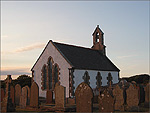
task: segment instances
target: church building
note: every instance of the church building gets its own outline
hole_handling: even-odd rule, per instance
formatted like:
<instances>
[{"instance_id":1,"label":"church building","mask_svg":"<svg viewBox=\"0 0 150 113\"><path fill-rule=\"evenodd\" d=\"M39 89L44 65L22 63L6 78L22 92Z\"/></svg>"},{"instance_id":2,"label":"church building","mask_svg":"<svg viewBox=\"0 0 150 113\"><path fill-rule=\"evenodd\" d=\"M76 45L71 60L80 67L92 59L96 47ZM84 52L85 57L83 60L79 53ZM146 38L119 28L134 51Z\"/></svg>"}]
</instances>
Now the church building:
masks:
<instances>
[{"instance_id":1,"label":"church building","mask_svg":"<svg viewBox=\"0 0 150 113\"><path fill-rule=\"evenodd\" d=\"M32 72L32 79L38 84L39 88L39 96L44 97L46 97L46 91L49 90L54 91L55 85L58 82L65 87L66 87L66 96L67 98L75 96L74 95L75 89L76 89L78 85L82 82L84 82L90 85L92 89L98 88L102 85L103 86L107 85L108 79L109 78L111 78L113 83L118 83L119 79L119 71L120 71L111 61L106 55L106 51L105 50L106 46L104 44L104 38L103 36L104 34L101 29L97 26L93 34L93 46L90 48L88 48L72 45L56 42L50 40L39 57L34 65L31 70Z\"/></svg>"}]
</instances>

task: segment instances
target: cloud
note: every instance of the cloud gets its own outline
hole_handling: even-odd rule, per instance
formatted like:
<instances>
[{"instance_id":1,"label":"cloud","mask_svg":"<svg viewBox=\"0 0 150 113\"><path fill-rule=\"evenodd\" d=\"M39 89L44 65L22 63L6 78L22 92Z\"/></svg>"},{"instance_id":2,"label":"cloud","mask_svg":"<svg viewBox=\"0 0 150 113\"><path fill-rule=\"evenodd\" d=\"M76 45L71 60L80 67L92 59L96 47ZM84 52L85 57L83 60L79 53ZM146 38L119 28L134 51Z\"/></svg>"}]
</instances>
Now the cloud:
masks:
<instances>
[{"instance_id":1,"label":"cloud","mask_svg":"<svg viewBox=\"0 0 150 113\"><path fill-rule=\"evenodd\" d=\"M40 48L44 48L45 44L43 43L37 43L35 44L30 45L23 47L19 48L12 51L2 51L1 53L2 55L11 54L19 53L27 51L31 51L31 50Z\"/></svg>"},{"instance_id":2,"label":"cloud","mask_svg":"<svg viewBox=\"0 0 150 113\"><path fill-rule=\"evenodd\" d=\"M38 44L34 44L23 47L19 48L15 50L14 49L14 53L18 53L27 51L31 51L31 50L39 48L43 48L45 44L43 43L36 43Z\"/></svg>"},{"instance_id":3,"label":"cloud","mask_svg":"<svg viewBox=\"0 0 150 113\"><path fill-rule=\"evenodd\" d=\"M126 58L134 57L138 55L127 55L125 56L118 56L117 58L121 59Z\"/></svg>"},{"instance_id":4,"label":"cloud","mask_svg":"<svg viewBox=\"0 0 150 113\"><path fill-rule=\"evenodd\" d=\"M28 68L4 68L6 69L1 69L1 75L23 75L24 74L31 75L30 69Z\"/></svg>"}]
</instances>

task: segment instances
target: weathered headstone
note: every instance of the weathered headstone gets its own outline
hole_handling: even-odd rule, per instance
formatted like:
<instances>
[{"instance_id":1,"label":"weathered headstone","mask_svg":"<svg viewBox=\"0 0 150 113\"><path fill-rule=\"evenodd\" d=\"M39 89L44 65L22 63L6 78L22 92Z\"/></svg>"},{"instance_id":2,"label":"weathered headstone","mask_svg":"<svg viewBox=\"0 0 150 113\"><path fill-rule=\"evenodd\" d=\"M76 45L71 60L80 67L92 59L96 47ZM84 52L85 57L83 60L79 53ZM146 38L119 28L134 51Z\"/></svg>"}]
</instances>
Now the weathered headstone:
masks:
<instances>
[{"instance_id":1,"label":"weathered headstone","mask_svg":"<svg viewBox=\"0 0 150 113\"><path fill-rule=\"evenodd\" d=\"M114 99L107 89L106 89L101 93L100 93L98 98L99 100L99 112L113 112L114 110Z\"/></svg>"},{"instance_id":2,"label":"weathered headstone","mask_svg":"<svg viewBox=\"0 0 150 113\"><path fill-rule=\"evenodd\" d=\"M124 105L123 107L124 102L123 91L119 86L120 85L116 85L114 89L113 90L113 94L115 101L114 109L117 111L124 111Z\"/></svg>"},{"instance_id":3,"label":"weathered headstone","mask_svg":"<svg viewBox=\"0 0 150 113\"><path fill-rule=\"evenodd\" d=\"M14 101L15 97L14 88L11 84L10 89L10 97L12 100L13 105L15 101L15 99Z\"/></svg>"},{"instance_id":4,"label":"weathered headstone","mask_svg":"<svg viewBox=\"0 0 150 113\"><path fill-rule=\"evenodd\" d=\"M141 86L137 85L135 87L138 91L138 97L140 103L140 93L141 95L140 91L140 87Z\"/></svg>"},{"instance_id":5,"label":"weathered headstone","mask_svg":"<svg viewBox=\"0 0 150 113\"><path fill-rule=\"evenodd\" d=\"M15 111L15 107L13 103L12 104L12 99L10 97L10 85L12 81L11 75L7 75L7 77L5 81L6 85L6 90L5 99L4 97L3 101L1 105L1 112L11 112Z\"/></svg>"},{"instance_id":6,"label":"weathered headstone","mask_svg":"<svg viewBox=\"0 0 150 113\"><path fill-rule=\"evenodd\" d=\"M15 104L18 105L19 105L21 92L21 87L18 83L15 87Z\"/></svg>"},{"instance_id":7,"label":"weathered headstone","mask_svg":"<svg viewBox=\"0 0 150 113\"><path fill-rule=\"evenodd\" d=\"M139 85L139 96L140 98L139 103L143 103L145 100L145 93L143 85Z\"/></svg>"},{"instance_id":8,"label":"weathered headstone","mask_svg":"<svg viewBox=\"0 0 150 113\"><path fill-rule=\"evenodd\" d=\"M28 94L27 97L27 105L31 104L30 103L30 90L29 86L25 86L27 89Z\"/></svg>"},{"instance_id":9,"label":"weathered headstone","mask_svg":"<svg viewBox=\"0 0 150 113\"><path fill-rule=\"evenodd\" d=\"M53 92L49 90L48 90L46 94L46 102L47 104L51 104L53 101Z\"/></svg>"},{"instance_id":10,"label":"weathered headstone","mask_svg":"<svg viewBox=\"0 0 150 113\"><path fill-rule=\"evenodd\" d=\"M93 103L98 103L98 100L99 90L100 89L96 88L91 89L93 90L94 97L93 98ZM99 88L101 87L100 85Z\"/></svg>"},{"instance_id":11,"label":"weathered headstone","mask_svg":"<svg viewBox=\"0 0 150 113\"><path fill-rule=\"evenodd\" d=\"M20 108L26 108L27 102L27 95L28 97L27 89L28 88L24 87L23 86L20 98Z\"/></svg>"},{"instance_id":12,"label":"weathered headstone","mask_svg":"<svg viewBox=\"0 0 150 113\"><path fill-rule=\"evenodd\" d=\"M33 82L31 86L31 90L30 94L31 92L30 99L30 106L33 107L38 108L39 106L39 88L36 82Z\"/></svg>"},{"instance_id":13,"label":"weathered headstone","mask_svg":"<svg viewBox=\"0 0 150 113\"><path fill-rule=\"evenodd\" d=\"M93 110L92 111L93 103L92 101L93 97L93 92L91 87L87 84L83 82L82 83L77 86L79 87L77 87L75 92L76 102L76 112L92 112Z\"/></svg>"},{"instance_id":14,"label":"weathered headstone","mask_svg":"<svg viewBox=\"0 0 150 113\"><path fill-rule=\"evenodd\" d=\"M150 83L148 83L144 89L145 91L145 102L150 102Z\"/></svg>"},{"instance_id":15,"label":"weathered headstone","mask_svg":"<svg viewBox=\"0 0 150 113\"><path fill-rule=\"evenodd\" d=\"M131 81L131 82L134 87L137 87L137 85L135 81Z\"/></svg>"},{"instance_id":16,"label":"weathered headstone","mask_svg":"<svg viewBox=\"0 0 150 113\"><path fill-rule=\"evenodd\" d=\"M63 86L61 85L59 85L55 87L55 104L56 108L64 108L66 103L66 88Z\"/></svg>"},{"instance_id":17,"label":"weathered headstone","mask_svg":"<svg viewBox=\"0 0 150 113\"><path fill-rule=\"evenodd\" d=\"M127 86L127 81L124 79L120 80L121 81L117 84L123 89Z\"/></svg>"},{"instance_id":18,"label":"weathered headstone","mask_svg":"<svg viewBox=\"0 0 150 113\"><path fill-rule=\"evenodd\" d=\"M75 98L66 98L66 103L70 105L74 105L75 103Z\"/></svg>"},{"instance_id":19,"label":"weathered headstone","mask_svg":"<svg viewBox=\"0 0 150 113\"><path fill-rule=\"evenodd\" d=\"M138 90L139 89L135 88L131 83L129 87L126 91L127 96L126 100L128 107L128 109L133 110L137 110L138 109L139 99Z\"/></svg>"},{"instance_id":20,"label":"weathered headstone","mask_svg":"<svg viewBox=\"0 0 150 113\"><path fill-rule=\"evenodd\" d=\"M2 102L5 96L4 88L1 88L1 102Z\"/></svg>"},{"instance_id":21,"label":"weathered headstone","mask_svg":"<svg viewBox=\"0 0 150 113\"><path fill-rule=\"evenodd\" d=\"M60 86L60 82L57 82L55 85L55 87Z\"/></svg>"}]
</instances>

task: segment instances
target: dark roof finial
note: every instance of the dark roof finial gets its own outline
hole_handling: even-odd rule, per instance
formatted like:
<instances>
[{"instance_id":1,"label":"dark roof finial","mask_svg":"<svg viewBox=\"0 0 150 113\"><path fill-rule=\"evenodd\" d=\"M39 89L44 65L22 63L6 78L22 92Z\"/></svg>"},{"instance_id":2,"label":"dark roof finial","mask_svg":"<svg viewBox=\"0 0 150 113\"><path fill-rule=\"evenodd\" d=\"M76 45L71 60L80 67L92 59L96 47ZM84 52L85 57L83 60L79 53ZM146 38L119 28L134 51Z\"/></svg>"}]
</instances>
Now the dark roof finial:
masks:
<instances>
[{"instance_id":1,"label":"dark roof finial","mask_svg":"<svg viewBox=\"0 0 150 113\"><path fill-rule=\"evenodd\" d=\"M99 28L99 25L97 25L97 28Z\"/></svg>"}]
</instances>

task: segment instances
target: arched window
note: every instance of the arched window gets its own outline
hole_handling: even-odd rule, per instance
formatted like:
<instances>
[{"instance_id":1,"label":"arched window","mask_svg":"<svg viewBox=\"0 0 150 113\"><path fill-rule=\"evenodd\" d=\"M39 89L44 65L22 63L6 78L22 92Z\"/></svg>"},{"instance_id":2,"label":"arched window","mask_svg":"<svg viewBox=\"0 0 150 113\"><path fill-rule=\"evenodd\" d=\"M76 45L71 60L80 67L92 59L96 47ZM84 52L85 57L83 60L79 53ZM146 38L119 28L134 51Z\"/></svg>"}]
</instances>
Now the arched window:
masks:
<instances>
[{"instance_id":1,"label":"arched window","mask_svg":"<svg viewBox=\"0 0 150 113\"><path fill-rule=\"evenodd\" d=\"M42 69L42 88L44 91L47 87L46 83L47 81L47 72L46 65L44 65Z\"/></svg>"},{"instance_id":2,"label":"arched window","mask_svg":"<svg viewBox=\"0 0 150 113\"><path fill-rule=\"evenodd\" d=\"M102 84L101 79L102 81L102 77L100 73L101 72L98 72L96 78L97 82L96 83L98 89Z\"/></svg>"},{"instance_id":3,"label":"arched window","mask_svg":"<svg viewBox=\"0 0 150 113\"><path fill-rule=\"evenodd\" d=\"M99 33L97 31L96 36L96 42L99 42Z\"/></svg>"},{"instance_id":4,"label":"arched window","mask_svg":"<svg viewBox=\"0 0 150 113\"><path fill-rule=\"evenodd\" d=\"M90 77L87 71L84 73L83 79L85 83L89 85L91 83L89 81Z\"/></svg>"},{"instance_id":5,"label":"arched window","mask_svg":"<svg viewBox=\"0 0 150 113\"><path fill-rule=\"evenodd\" d=\"M59 68L58 64L55 64L54 67L54 87L56 83L59 82Z\"/></svg>"},{"instance_id":6,"label":"arched window","mask_svg":"<svg viewBox=\"0 0 150 113\"><path fill-rule=\"evenodd\" d=\"M113 83L112 80L113 79L111 73L108 73L108 77L107 78L108 82L107 83L109 86Z\"/></svg>"},{"instance_id":7,"label":"arched window","mask_svg":"<svg viewBox=\"0 0 150 113\"><path fill-rule=\"evenodd\" d=\"M49 89L52 89L52 71L53 65L53 61L52 57L49 57L47 64L48 64L48 85Z\"/></svg>"}]
</instances>

